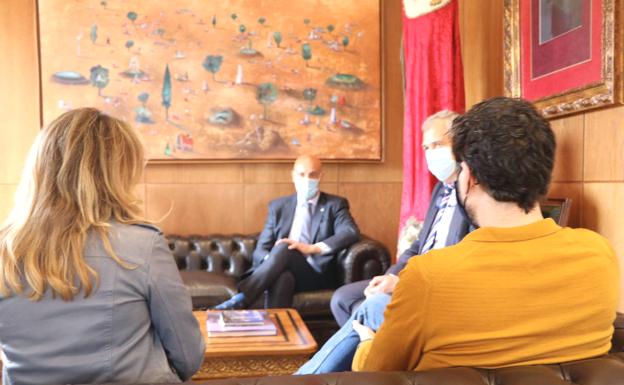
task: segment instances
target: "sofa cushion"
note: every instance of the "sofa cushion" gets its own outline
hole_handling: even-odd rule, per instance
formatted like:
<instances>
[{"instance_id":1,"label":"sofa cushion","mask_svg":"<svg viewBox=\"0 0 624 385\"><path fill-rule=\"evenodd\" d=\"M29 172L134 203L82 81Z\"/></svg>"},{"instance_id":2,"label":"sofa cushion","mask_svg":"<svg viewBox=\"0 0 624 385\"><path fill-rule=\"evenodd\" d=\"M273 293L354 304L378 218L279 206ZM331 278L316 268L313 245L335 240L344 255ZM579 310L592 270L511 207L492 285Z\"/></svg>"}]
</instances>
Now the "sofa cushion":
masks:
<instances>
[{"instance_id":1,"label":"sofa cushion","mask_svg":"<svg viewBox=\"0 0 624 385\"><path fill-rule=\"evenodd\" d=\"M334 290L319 290L315 291L296 293L293 300L293 306L303 318L312 317L333 317L330 310L329 304Z\"/></svg>"},{"instance_id":2,"label":"sofa cushion","mask_svg":"<svg viewBox=\"0 0 624 385\"><path fill-rule=\"evenodd\" d=\"M216 273L198 270L181 270L180 275L192 298L193 308L198 309L208 308L216 305L228 299L233 295L237 293L236 279L230 276Z\"/></svg>"}]
</instances>

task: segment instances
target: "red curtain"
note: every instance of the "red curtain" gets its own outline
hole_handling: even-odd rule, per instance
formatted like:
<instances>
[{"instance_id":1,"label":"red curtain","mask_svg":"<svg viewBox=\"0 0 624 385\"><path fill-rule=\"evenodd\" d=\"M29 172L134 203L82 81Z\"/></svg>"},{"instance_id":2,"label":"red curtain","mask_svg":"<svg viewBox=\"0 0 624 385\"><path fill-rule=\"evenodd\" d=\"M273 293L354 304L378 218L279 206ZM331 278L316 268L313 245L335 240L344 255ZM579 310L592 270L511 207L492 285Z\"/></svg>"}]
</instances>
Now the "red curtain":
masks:
<instances>
[{"instance_id":1,"label":"red curtain","mask_svg":"<svg viewBox=\"0 0 624 385\"><path fill-rule=\"evenodd\" d=\"M403 149L403 185L400 228L408 218L415 217L418 221L422 221L426 213L435 179L428 171L423 150L421 146L422 138L421 125L426 118L436 112L445 109L464 113L465 102L459 31L458 10L458 0L453 1L437 10L412 19L408 18L403 10L403 44L405 83L405 95Z\"/></svg>"}]
</instances>

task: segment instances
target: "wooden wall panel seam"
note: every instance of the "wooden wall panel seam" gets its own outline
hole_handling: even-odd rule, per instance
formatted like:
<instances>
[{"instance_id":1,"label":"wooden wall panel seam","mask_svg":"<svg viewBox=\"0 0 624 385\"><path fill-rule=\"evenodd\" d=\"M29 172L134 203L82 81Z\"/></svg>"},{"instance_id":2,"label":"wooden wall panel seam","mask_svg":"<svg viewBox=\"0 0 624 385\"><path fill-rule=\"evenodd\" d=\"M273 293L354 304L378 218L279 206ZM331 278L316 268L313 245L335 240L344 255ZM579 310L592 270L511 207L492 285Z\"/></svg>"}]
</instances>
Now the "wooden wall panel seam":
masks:
<instances>
[{"instance_id":1,"label":"wooden wall panel seam","mask_svg":"<svg viewBox=\"0 0 624 385\"><path fill-rule=\"evenodd\" d=\"M584 182L585 178L585 164L586 156L585 151L586 131L586 114L583 114L582 125L582 148L581 161L582 159L580 174L581 172L581 178ZM581 215L582 217L582 212Z\"/></svg>"}]
</instances>

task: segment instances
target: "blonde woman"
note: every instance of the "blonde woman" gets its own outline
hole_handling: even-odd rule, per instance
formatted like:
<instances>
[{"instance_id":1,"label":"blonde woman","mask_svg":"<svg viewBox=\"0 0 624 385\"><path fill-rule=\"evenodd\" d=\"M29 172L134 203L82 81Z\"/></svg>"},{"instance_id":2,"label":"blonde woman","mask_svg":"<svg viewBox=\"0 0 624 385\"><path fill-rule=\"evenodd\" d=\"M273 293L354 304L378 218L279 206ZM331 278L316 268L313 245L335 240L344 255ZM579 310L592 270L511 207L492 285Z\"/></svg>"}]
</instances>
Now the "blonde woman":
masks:
<instances>
[{"instance_id":1,"label":"blonde woman","mask_svg":"<svg viewBox=\"0 0 624 385\"><path fill-rule=\"evenodd\" d=\"M12 212L0 231L0 346L3 362L4 384L139 382L178 382L190 378L200 366L204 355L204 342L192 312L190 298L182 282L165 240L158 229L142 222L138 199L133 192L143 170L143 148L132 127L91 107L66 112L40 132L29 154Z\"/></svg>"}]
</instances>

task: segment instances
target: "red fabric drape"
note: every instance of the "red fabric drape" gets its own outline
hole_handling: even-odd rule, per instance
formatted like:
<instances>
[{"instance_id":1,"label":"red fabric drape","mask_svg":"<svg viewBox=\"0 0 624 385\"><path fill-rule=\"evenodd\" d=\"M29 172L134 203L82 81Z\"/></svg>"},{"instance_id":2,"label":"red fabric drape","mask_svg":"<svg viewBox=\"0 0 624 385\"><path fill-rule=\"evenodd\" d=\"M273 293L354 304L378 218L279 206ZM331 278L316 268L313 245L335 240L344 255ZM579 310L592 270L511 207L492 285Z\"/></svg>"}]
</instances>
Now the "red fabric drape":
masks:
<instances>
[{"instance_id":1,"label":"red fabric drape","mask_svg":"<svg viewBox=\"0 0 624 385\"><path fill-rule=\"evenodd\" d=\"M411 19L403 13L403 40L405 75L405 95L403 147L403 185L400 228L413 215L418 221L422 221L426 213L432 188L436 181L428 171L423 150L421 146L422 138L421 125L426 118L437 111L446 109L464 113L465 102L460 43L457 0L453 0L445 6L433 12Z\"/></svg>"}]
</instances>

